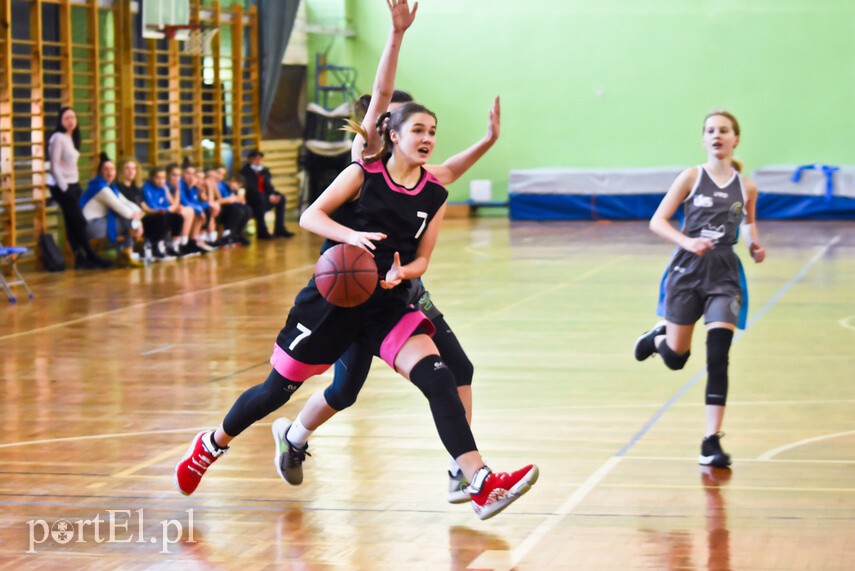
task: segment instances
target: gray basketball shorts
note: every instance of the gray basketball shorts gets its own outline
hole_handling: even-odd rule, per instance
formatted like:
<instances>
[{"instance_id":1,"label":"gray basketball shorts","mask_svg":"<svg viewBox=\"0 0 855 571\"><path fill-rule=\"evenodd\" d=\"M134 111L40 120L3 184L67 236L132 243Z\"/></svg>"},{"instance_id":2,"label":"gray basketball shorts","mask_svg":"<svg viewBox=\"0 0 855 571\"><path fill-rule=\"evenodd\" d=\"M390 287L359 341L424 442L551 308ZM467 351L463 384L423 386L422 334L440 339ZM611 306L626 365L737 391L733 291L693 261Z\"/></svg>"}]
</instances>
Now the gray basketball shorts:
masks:
<instances>
[{"instance_id":1,"label":"gray basketball shorts","mask_svg":"<svg viewBox=\"0 0 855 571\"><path fill-rule=\"evenodd\" d=\"M665 289L665 317L669 322L681 325L692 325L703 316L705 324L713 322L722 322L737 325L742 303L742 292L740 286L736 254L728 246L719 246L701 257L681 249L675 255L670 264Z\"/></svg>"}]
</instances>

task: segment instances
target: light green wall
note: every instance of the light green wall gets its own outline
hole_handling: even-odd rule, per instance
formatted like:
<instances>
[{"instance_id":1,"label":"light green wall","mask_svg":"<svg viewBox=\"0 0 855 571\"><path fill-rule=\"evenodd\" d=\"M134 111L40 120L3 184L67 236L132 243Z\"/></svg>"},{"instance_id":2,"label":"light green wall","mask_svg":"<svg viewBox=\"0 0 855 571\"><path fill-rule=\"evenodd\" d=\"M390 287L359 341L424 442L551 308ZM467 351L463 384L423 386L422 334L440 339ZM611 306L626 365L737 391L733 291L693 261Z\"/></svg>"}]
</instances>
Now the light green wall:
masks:
<instances>
[{"instance_id":1,"label":"light green wall","mask_svg":"<svg viewBox=\"0 0 855 571\"><path fill-rule=\"evenodd\" d=\"M734 112L743 125L743 141L737 153L749 171L768 164L819 162L851 165L855 160L855 112L855 3L850 0L487 0L421 0L416 22L405 37L396 85L410 91L439 115L439 139L435 159L441 160L472 143L484 133L489 105L495 93L502 96L502 137L495 147L463 180L452 186L452 199L466 198L470 178L492 178L496 195L505 193L509 170L547 166L586 167L683 166L704 161L700 145L701 120L708 110L721 106ZM358 67L360 91L368 91L390 26L385 0L307 0L310 14L349 20L359 36L350 40L340 39L342 63Z\"/></svg>"}]
</instances>

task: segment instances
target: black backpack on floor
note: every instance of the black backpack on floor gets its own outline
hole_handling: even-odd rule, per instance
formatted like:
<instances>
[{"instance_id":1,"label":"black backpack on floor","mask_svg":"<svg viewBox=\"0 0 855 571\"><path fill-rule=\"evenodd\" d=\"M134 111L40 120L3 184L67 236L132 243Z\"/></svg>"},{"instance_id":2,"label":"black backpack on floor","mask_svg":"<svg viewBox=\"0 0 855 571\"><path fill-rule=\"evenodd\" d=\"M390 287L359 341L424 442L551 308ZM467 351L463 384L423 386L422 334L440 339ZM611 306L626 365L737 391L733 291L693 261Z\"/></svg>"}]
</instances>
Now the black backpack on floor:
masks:
<instances>
[{"instance_id":1,"label":"black backpack on floor","mask_svg":"<svg viewBox=\"0 0 855 571\"><path fill-rule=\"evenodd\" d=\"M39 237L38 244L42 261L46 270L52 272L60 272L65 271L66 267L64 256L50 233L42 233Z\"/></svg>"}]
</instances>

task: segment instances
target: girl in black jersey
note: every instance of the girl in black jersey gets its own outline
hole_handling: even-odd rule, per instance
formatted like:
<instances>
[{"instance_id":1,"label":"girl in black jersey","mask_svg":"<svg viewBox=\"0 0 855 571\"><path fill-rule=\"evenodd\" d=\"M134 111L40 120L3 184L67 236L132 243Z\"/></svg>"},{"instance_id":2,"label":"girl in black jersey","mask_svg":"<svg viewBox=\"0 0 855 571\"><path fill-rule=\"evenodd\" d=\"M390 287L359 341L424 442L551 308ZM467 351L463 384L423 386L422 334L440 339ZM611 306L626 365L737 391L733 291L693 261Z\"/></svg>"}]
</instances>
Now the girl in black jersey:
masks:
<instances>
[{"instance_id":1,"label":"girl in black jersey","mask_svg":"<svg viewBox=\"0 0 855 571\"><path fill-rule=\"evenodd\" d=\"M721 449L720 438L728 388L728 355L743 301L739 273L740 264L732 248L736 241L740 224L748 241L750 256L759 264L765 257L765 249L760 245L755 220L757 189L752 180L741 177L734 165L733 152L739 141L740 130L736 117L725 111L714 111L704 119L703 144L707 151L707 161L703 165L686 169L677 177L649 222L652 231L679 246L670 263L665 284L665 320L638 338L635 345L635 358L641 362L657 352L670 369L682 369L689 357L695 322L703 316L707 331L706 429L699 458L699 464L723 467L731 465L730 456ZM681 232L675 229L669 221L682 203L686 214Z\"/></svg>"},{"instance_id":2,"label":"girl in black jersey","mask_svg":"<svg viewBox=\"0 0 855 571\"><path fill-rule=\"evenodd\" d=\"M470 483L468 490L475 512L482 520L493 516L526 492L538 477L537 466L530 465L512 473L491 473L477 449L453 377L431 339L433 324L409 302L406 281L419 278L427 268L443 216L447 192L424 168L435 147L436 117L419 104L407 103L390 116L384 137L389 158L371 163L355 163L346 168L301 217L301 226L334 242L356 245L373 253L380 273L379 288L365 304L352 308L340 308L329 303L319 294L313 280L298 294L285 326L278 335L271 360L273 369L265 382L241 394L217 430L199 432L175 470L176 485L183 494L194 492L209 465L224 453L230 441L256 421L282 406L307 378L327 370L354 341L364 345L418 387L428 399L439 437ZM335 222L331 215L346 203L352 205L351 228Z\"/></svg>"},{"instance_id":3,"label":"girl in black jersey","mask_svg":"<svg viewBox=\"0 0 855 571\"><path fill-rule=\"evenodd\" d=\"M368 376L373 357L371 353L358 344L353 344L336 363L334 378L330 385L314 393L307 401L293 423L287 418L276 419L272 428L277 451L275 461L279 474L292 485L299 485L303 479L302 464L307 454L308 440L312 433L337 413L354 404ZM420 280L413 280L409 286L409 302L417 306L433 323L436 330L433 339L444 361L452 371L457 385L457 391L466 412L467 421L472 422L472 383L474 367L442 313L434 304L429 293ZM426 165L425 169L444 185L456 181L498 140L500 125L500 102L497 96L490 111L487 132L483 139L439 165ZM448 502L463 503L470 500L466 490L468 482L452 457L448 473ZM394 90L389 108L393 111L413 98L405 92ZM354 160L361 160L366 146L361 141L372 138L369 132L365 138L361 134L355 139L353 149ZM371 99L366 96L362 101L366 107Z\"/></svg>"}]
</instances>

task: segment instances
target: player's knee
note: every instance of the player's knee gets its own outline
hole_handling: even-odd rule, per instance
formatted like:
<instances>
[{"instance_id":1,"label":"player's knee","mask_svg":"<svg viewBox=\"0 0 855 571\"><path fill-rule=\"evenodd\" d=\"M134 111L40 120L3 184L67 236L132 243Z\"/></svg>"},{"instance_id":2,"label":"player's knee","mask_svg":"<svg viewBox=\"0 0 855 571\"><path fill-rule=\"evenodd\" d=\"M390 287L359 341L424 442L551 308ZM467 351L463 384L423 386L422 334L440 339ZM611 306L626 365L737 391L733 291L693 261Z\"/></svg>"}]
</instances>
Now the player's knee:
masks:
<instances>
[{"instance_id":1,"label":"player's knee","mask_svg":"<svg viewBox=\"0 0 855 571\"><path fill-rule=\"evenodd\" d=\"M324 397L328 405L337 411L341 411L355 404L357 399L358 393L351 393L343 390L334 384L330 384L324 391Z\"/></svg>"},{"instance_id":2,"label":"player's knee","mask_svg":"<svg viewBox=\"0 0 855 571\"><path fill-rule=\"evenodd\" d=\"M269 399L273 403L279 403L280 406L288 401L294 392L302 386L302 383L290 380L279 373L273 368L262 386L264 392L264 396Z\"/></svg>"},{"instance_id":3,"label":"player's knee","mask_svg":"<svg viewBox=\"0 0 855 571\"><path fill-rule=\"evenodd\" d=\"M451 371L438 355L431 355L424 358L413 367L410 373L410 381L418 387L428 400L435 415L450 416L461 414L466 414L459 397L454 376Z\"/></svg>"},{"instance_id":4,"label":"player's knee","mask_svg":"<svg viewBox=\"0 0 855 571\"><path fill-rule=\"evenodd\" d=\"M452 369L455 381L457 386L471 386L474 375L474 366L468 358L464 357L463 359L455 364Z\"/></svg>"},{"instance_id":5,"label":"player's knee","mask_svg":"<svg viewBox=\"0 0 855 571\"><path fill-rule=\"evenodd\" d=\"M691 352L687 351L686 353L682 354L676 352L668 346L667 342L663 341L657 349L665 364L669 369L676 370L682 370L689 358Z\"/></svg>"}]
</instances>

